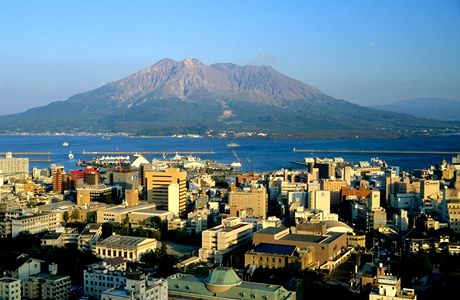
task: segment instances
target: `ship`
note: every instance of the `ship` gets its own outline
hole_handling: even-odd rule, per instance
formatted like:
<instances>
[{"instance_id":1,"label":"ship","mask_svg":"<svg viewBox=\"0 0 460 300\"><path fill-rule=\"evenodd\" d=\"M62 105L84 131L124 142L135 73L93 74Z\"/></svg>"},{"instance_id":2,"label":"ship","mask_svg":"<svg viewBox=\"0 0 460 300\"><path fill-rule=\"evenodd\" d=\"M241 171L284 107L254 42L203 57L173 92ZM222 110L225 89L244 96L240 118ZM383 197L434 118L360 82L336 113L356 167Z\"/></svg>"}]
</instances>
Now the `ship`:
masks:
<instances>
[{"instance_id":1,"label":"ship","mask_svg":"<svg viewBox=\"0 0 460 300\"><path fill-rule=\"evenodd\" d=\"M68 157L69 159L73 159L74 158L74 154L70 151L68 155Z\"/></svg>"},{"instance_id":2,"label":"ship","mask_svg":"<svg viewBox=\"0 0 460 300\"><path fill-rule=\"evenodd\" d=\"M104 167L123 166L128 166L131 164L130 160L130 156L102 156L100 157L96 157L86 163L87 165L99 167Z\"/></svg>"},{"instance_id":3,"label":"ship","mask_svg":"<svg viewBox=\"0 0 460 300\"><path fill-rule=\"evenodd\" d=\"M62 145L64 147L70 146L68 145L70 144L66 141L64 141Z\"/></svg>"}]
</instances>

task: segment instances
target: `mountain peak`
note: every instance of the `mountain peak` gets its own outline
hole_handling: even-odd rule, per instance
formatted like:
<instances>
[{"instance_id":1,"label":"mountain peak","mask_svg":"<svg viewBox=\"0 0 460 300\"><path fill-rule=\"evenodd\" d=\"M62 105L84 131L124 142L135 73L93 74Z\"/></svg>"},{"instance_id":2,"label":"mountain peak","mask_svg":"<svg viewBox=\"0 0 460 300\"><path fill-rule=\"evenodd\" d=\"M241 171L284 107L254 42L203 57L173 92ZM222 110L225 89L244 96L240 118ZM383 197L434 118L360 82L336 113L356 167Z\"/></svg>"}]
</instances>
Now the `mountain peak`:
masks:
<instances>
[{"instance_id":1,"label":"mountain peak","mask_svg":"<svg viewBox=\"0 0 460 300\"><path fill-rule=\"evenodd\" d=\"M222 98L255 103L260 103L283 107L293 102L315 99L322 95L321 91L306 84L288 77L278 72L270 66L240 66L229 63L221 63L206 65L196 58L189 58L178 61L169 58L165 58L147 68L120 80L109 84L111 88L115 88L116 92L112 99L125 102L129 105L140 101L148 95L160 99L175 98L192 101L192 96L197 92L202 92Z\"/></svg>"}]
</instances>

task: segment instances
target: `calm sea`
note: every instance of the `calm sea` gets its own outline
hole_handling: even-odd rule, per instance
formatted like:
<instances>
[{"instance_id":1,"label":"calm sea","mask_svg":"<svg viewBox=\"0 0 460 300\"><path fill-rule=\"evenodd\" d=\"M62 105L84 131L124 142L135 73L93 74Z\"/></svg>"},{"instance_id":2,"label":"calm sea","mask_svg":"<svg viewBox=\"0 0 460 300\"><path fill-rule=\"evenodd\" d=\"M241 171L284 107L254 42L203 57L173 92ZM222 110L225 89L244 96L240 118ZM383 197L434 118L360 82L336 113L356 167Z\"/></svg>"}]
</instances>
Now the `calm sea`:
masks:
<instances>
[{"instance_id":1,"label":"calm sea","mask_svg":"<svg viewBox=\"0 0 460 300\"><path fill-rule=\"evenodd\" d=\"M0 136L0 152L50 152L51 163L45 162L30 162L30 168L37 167L41 168L47 167L52 163L65 164L66 170L77 169L76 163L77 159L89 160L93 156L81 154L85 151L149 151L153 152L198 151L215 151L213 155L198 155L202 159L209 159L224 163L230 163L239 159L243 166L243 170L250 171L277 170L283 168L302 168L289 161L301 161L305 157L342 157L347 160L354 162L369 160L373 157L378 157L386 161L390 165L400 166L403 170L409 170L426 167L439 163L444 159L451 163L452 155L432 154L404 154L326 153L317 152L305 153L293 153L291 149L337 149L360 150L415 150L438 151L460 151L460 135L447 136L417 137L387 140L361 139L301 140L228 139L188 138L173 138L169 137L153 138L133 138L121 136L113 136L109 139L104 139L99 136ZM235 148L235 153L226 145L229 143L236 143L240 146ZM161 159L163 155L145 155L150 160L154 158ZM33 155L29 158L47 158L47 155ZM67 156L70 150L74 155L74 159L70 160ZM70 144L67 148L62 145L65 140Z\"/></svg>"}]
</instances>

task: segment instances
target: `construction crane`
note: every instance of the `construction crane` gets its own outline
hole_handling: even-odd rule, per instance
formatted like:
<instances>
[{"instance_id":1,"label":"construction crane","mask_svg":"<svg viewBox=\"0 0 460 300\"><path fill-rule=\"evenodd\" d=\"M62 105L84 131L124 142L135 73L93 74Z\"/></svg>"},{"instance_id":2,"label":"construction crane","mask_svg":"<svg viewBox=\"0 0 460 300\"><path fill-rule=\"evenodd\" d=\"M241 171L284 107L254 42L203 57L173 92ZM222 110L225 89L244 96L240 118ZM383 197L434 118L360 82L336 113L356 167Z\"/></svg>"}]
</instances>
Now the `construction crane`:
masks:
<instances>
[{"instance_id":1,"label":"construction crane","mask_svg":"<svg viewBox=\"0 0 460 300\"><path fill-rule=\"evenodd\" d=\"M242 165L241 161L237 155L235 150L233 148L232 151L237 160L237 162L232 162L231 165L232 167L236 167L238 168L242 166Z\"/></svg>"},{"instance_id":2,"label":"construction crane","mask_svg":"<svg viewBox=\"0 0 460 300\"><path fill-rule=\"evenodd\" d=\"M248 157L247 160L249 162L251 169L251 173L254 174L254 169L252 163L252 162Z\"/></svg>"}]
</instances>

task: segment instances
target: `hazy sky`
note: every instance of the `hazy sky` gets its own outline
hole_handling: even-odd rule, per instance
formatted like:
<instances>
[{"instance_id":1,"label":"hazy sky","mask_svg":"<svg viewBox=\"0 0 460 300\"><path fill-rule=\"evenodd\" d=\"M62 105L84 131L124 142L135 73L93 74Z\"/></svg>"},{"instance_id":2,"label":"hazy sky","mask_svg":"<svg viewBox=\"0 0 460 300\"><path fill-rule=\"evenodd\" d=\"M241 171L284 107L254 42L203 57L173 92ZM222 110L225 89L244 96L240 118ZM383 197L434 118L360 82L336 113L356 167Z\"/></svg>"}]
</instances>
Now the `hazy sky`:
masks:
<instances>
[{"instance_id":1,"label":"hazy sky","mask_svg":"<svg viewBox=\"0 0 460 300\"><path fill-rule=\"evenodd\" d=\"M403 99L431 96L460 99L460 0L370 1L339 0L295 1L244 0L212 1L99 1L38 1L2 0L0 4L0 114L17 112L58 100L64 100L77 93L89 90L137 71L165 57L178 60L194 57L207 64L219 62L232 62L238 64L269 64L282 73L314 86L332 96L365 105L390 102Z\"/></svg>"}]
</instances>

